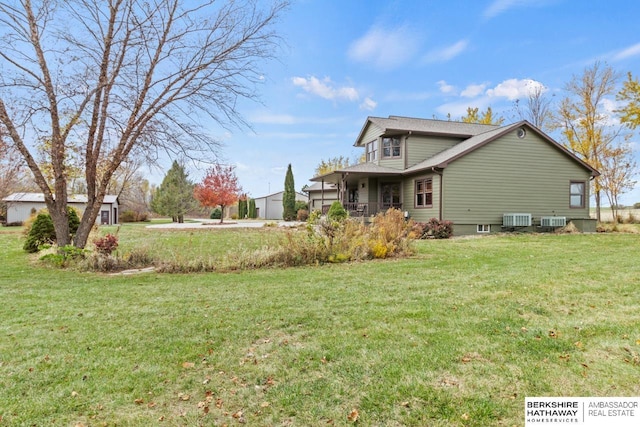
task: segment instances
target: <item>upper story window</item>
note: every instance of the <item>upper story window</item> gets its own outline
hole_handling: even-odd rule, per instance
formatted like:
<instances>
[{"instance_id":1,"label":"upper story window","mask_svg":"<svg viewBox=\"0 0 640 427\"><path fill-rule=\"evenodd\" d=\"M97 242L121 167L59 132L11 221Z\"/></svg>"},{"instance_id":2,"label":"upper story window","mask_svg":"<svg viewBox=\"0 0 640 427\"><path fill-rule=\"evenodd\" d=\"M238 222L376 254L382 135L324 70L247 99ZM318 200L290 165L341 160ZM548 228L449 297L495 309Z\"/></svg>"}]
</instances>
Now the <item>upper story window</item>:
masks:
<instances>
[{"instance_id":1,"label":"upper story window","mask_svg":"<svg viewBox=\"0 0 640 427\"><path fill-rule=\"evenodd\" d=\"M382 140L382 158L397 158L401 156L401 150L400 137L383 137Z\"/></svg>"},{"instance_id":2,"label":"upper story window","mask_svg":"<svg viewBox=\"0 0 640 427\"><path fill-rule=\"evenodd\" d=\"M585 182L573 182L573 180L570 184L570 208L585 208Z\"/></svg>"},{"instance_id":3,"label":"upper story window","mask_svg":"<svg viewBox=\"0 0 640 427\"><path fill-rule=\"evenodd\" d=\"M372 162L376 160L377 160L377 141L373 141L366 144L366 161L368 162Z\"/></svg>"}]
</instances>

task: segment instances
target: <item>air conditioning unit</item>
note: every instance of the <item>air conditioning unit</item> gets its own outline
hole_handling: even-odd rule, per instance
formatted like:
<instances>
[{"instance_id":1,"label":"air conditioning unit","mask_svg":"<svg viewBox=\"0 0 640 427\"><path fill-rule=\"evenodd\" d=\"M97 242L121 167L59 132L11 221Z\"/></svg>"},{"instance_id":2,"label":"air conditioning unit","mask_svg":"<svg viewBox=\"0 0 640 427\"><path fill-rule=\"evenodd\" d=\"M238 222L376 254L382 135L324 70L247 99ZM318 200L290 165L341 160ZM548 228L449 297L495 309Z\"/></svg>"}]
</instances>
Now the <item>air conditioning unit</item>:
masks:
<instances>
[{"instance_id":1,"label":"air conditioning unit","mask_svg":"<svg viewBox=\"0 0 640 427\"><path fill-rule=\"evenodd\" d=\"M507 214L503 214L503 227L527 227L531 226L532 220L531 214L523 213L509 213Z\"/></svg>"},{"instance_id":2,"label":"air conditioning unit","mask_svg":"<svg viewBox=\"0 0 640 427\"><path fill-rule=\"evenodd\" d=\"M541 226L544 227L562 227L566 226L566 217L545 216L547 217L541 217Z\"/></svg>"}]
</instances>

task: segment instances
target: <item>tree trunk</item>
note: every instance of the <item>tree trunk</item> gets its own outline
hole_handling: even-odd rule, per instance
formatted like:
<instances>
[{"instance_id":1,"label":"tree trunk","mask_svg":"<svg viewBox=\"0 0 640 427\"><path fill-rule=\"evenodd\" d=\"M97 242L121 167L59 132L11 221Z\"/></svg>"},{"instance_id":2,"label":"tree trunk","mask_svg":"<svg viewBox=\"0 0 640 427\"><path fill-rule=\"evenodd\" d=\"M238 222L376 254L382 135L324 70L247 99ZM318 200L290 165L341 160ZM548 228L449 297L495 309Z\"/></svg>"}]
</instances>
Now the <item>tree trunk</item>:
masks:
<instances>
[{"instance_id":1,"label":"tree trunk","mask_svg":"<svg viewBox=\"0 0 640 427\"><path fill-rule=\"evenodd\" d=\"M220 224L224 223L223 222L224 216L224 210L225 206L224 205L220 205L221 209Z\"/></svg>"},{"instance_id":2,"label":"tree trunk","mask_svg":"<svg viewBox=\"0 0 640 427\"><path fill-rule=\"evenodd\" d=\"M89 237L97 218L104 199L104 194L93 198L88 198L87 206L82 216L81 221L74 239L74 246L81 248L85 248Z\"/></svg>"},{"instance_id":3,"label":"tree trunk","mask_svg":"<svg viewBox=\"0 0 640 427\"><path fill-rule=\"evenodd\" d=\"M65 205L56 200L52 206L48 205L49 213L53 222L56 235L56 242L59 248L71 244L70 232L69 230L68 213Z\"/></svg>"}]
</instances>

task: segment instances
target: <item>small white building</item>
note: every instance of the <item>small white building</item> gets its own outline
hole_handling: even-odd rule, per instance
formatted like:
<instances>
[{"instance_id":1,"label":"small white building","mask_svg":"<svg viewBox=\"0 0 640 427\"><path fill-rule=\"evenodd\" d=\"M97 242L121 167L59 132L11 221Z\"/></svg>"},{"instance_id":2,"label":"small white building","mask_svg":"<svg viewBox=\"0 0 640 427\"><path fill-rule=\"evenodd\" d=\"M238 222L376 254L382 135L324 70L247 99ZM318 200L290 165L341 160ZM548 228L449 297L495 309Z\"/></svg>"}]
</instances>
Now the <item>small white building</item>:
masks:
<instances>
[{"instance_id":1,"label":"small white building","mask_svg":"<svg viewBox=\"0 0 640 427\"><path fill-rule=\"evenodd\" d=\"M41 210L46 208L43 193L15 193L1 200L7 205L7 213L6 220L7 224L17 223L26 221L31 215ZM114 195L105 195L96 223L102 225L113 225L118 223L118 198ZM72 195L68 197L68 205L74 208L78 211L79 216L82 216L86 208L87 200L87 195Z\"/></svg>"},{"instance_id":2,"label":"small white building","mask_svg":"<svg viewBox=\"0 0 640 427\"><path fill-rule=\"evenodd\" d=\"M254 198L256 207L257 217L259 218L271 220L279 220L283 219L284 208L283 207L283 199L284 191L280 191L263 197ZM295 196L296 201L307 202L309 198L305 195L296 191Z\"/></svg>"}]
</instances>

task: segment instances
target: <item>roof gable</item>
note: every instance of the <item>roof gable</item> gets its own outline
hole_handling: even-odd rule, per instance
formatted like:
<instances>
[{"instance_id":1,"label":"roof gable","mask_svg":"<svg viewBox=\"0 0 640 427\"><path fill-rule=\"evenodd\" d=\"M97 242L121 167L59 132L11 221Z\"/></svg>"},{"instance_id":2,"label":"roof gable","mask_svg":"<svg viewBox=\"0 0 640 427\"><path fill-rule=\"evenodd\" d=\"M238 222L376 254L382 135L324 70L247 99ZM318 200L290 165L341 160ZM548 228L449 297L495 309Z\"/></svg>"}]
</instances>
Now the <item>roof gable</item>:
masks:
<instances>
[{"instance_id":1,"label":"roof gable","mask_svg":"<svg viewBox=\"0 0 640 427\"><path fill-rule=\"evenodd\" d=\"M408 134L416 134L440 136L446 136L466 138L495 129L500 128L495 125L491 125L440 120L404 117L400 116L390 116L387 118L374 117L370 116L367 119L355 142L354 146L361 146L368 141L363 140L372 125L379 131L379 135Z\"/></svg>"},{"instance_id":2,"label":"roof gable","mask_svg":"<svg viewBox=\"0 0 640 427\"><path fill-rule=\"evenodd\" d=\"M432 168L445 168L448 164L505 135L521 127L525 127L529 130L535 133L562 153L581 165L581 166L590 171L592 176L598 176L599 172L573 154L566 148L558 143L536 127L525 120L513 124L501 127L479 134L475 135L448 149L405 170L404 173L408 174L419 171Z\"/></svg>"}]
</instances>

